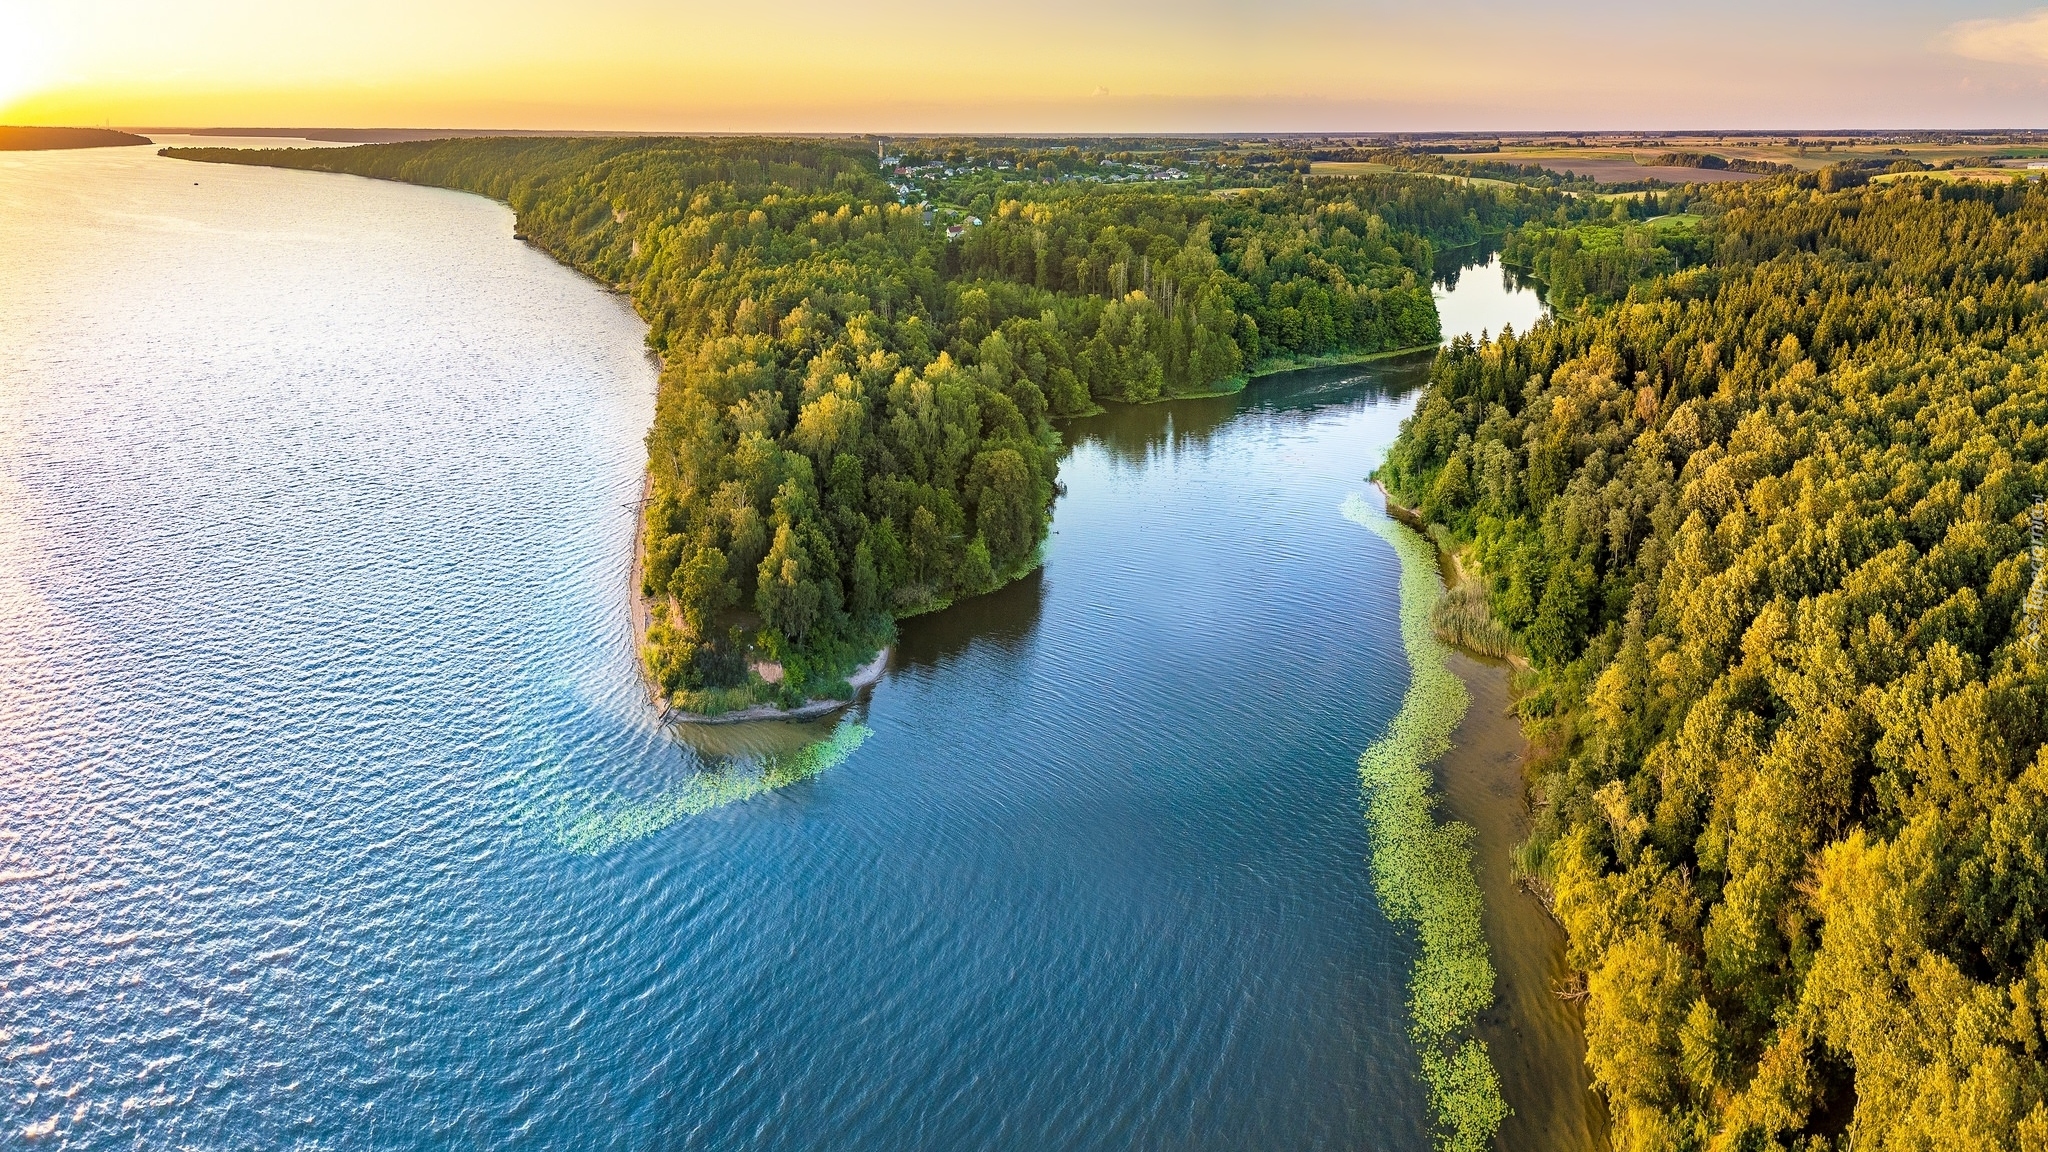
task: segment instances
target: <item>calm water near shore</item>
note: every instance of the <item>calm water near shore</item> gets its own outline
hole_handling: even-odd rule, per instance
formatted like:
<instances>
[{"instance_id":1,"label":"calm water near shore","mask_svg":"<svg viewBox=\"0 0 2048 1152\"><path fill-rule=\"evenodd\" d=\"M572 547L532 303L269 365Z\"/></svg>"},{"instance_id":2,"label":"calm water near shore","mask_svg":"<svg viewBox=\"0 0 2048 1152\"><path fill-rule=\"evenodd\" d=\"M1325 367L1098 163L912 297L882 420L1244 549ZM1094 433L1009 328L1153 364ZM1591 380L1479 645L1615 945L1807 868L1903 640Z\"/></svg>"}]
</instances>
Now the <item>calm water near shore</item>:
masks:
<instances>
[{"instance_id":1,"label":"calm water near shore","mask_svg":"<svg viewBox=\"0 0 2048 1152\"><path fill-rule=\"evenodd\" d=\"M654 723L632 673L624 574L655 373L627 304L512 239L510 210L472 196L343 177L183 164L126 149L0 157L0 934L0 1147L29 1135L62 1147L913 1149L1430 1148L1402 1005L1411 947L1374 906L1354 762L1397 709L1406 683L1393 552L1338 513L1411 408L1427 357L1261 380L1238 396L1117 410L1073 423L1046 568L997 594L906 624L894 665L869 702L835 721L672 734ZM1490 267L1460 277L1446 327L1525 328L1535 306Z\"/></svg>"}]
</instances>

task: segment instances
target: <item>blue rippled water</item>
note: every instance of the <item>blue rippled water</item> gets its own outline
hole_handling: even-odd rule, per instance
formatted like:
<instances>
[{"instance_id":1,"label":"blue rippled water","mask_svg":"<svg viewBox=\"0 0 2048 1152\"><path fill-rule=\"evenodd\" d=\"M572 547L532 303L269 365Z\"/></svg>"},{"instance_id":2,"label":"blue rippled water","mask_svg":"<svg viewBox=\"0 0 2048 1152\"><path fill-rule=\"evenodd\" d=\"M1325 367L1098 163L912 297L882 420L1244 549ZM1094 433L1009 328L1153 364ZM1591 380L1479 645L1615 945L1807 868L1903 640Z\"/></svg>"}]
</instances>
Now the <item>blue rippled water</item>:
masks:
<instances>
[{"instance_id":1,"label":"blue rippled water","mask_svg":"<svg viewBox=\"0 0 2048 1152\"><path fill-rule=\"evenodd\" d=\"M0 156L0 1104L0 1143L76 1148L1278 1149L1430 1146L1401 1004L1410 949L1372 904L1354 764L1406 687L1391 552L1336 513L1410 405L1422 363L1289 377L1232 397L1123 411L1074 423L1046 569L1000 593L907 625L890 673L866 706L826 724L672 735L653 723L633 678L624 584L653 371L626 303L512 240L509 210L470 196L349 178L187 165L130 150Z\"/></svg>"}]
</instances>

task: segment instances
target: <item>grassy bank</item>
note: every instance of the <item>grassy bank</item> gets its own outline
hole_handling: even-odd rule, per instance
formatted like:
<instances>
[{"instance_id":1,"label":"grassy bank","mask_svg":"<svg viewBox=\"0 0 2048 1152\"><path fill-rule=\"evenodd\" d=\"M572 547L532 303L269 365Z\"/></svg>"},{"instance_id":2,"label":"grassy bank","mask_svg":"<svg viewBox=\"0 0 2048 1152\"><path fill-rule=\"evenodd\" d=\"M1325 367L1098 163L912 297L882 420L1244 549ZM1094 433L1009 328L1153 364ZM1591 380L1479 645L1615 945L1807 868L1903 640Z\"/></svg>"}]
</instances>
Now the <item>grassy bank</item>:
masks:
<instances>
[{"instance_id":1,"label":"grassy bank","mask_svg":"<svg viewBox=\"0 0 2048 1152\"><path fill-rule=\"evenodd\" d=\"M1247 371L1220 381L1208 388L1162 395L1134 403L1149 404L1230 396L1242 392L1252 380L1308 369L1355 365L1435 350L1439 345L1430 343L1372 352L1344 352L1315 356L1283 356L1262 358ZM1061 418L1069 419L1099 414L1106 409L1098 403Z\"/></svg>"},{"instance_id":2,"label":"grassy bank","mask_svg":"<svg viewBox=\"0 0 2048 1152\"><path fill-rule=\"evenodd\" d=\"M1221 382L1215 389L1198 395L1226 395L1241 391L1250 380L1313 368L1355 365L1435 350L1439 346L1435 342L1372 352L1344 352L1315 356L1286 356L1261 358L1245 373ZM1177 396L1170 399L1186 399L1194 396Z\"/></svg>"},{"instance_id":3,"label":"grassy bank","mask_svg":"<svg viewBox=\"0 0 2048 1152\"><path fill-rule=\"evenodd\" d=\"M1386 734L1362 754L1360 767L1375 889L1389 918L1414 928L1420 950L1409 986L1410 1033L1419 1055L1443 1149L1470 1152L1489 1147L1508 1111L1486 1044L1473 1035L1476 1018L1493 1002L1494 976L1481 920L1482 898L1474 873L1468 826L1438 820L1428 765L1450 749L1450 738L1468 706L1467 689L1447 665L1447 650L1433 634L1431 614L1442 591L1434 546L1354 495L1342 508L1345 516L1388 540L1401 560L1401 633L1411 672L1410 686Z\"/></svg>"}]
</instances>

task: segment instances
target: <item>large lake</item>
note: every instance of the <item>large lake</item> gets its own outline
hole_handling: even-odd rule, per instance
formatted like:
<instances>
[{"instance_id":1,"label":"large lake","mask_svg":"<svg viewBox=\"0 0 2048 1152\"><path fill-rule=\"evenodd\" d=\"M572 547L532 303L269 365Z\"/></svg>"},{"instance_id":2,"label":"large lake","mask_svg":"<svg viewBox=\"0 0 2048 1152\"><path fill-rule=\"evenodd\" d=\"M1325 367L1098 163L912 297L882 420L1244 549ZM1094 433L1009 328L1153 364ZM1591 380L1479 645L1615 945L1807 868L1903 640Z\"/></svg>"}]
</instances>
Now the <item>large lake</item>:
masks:
<instances>
[{"instance_id":1,"label":"large lake","mask_svg":"<svg viewBox=\"0 0 2048 1152\"><path fill-rule=\"evenodd\" d=\"M633 673L624 583L654 372L626 303L513 240L510 210L471 196L344 177L186 164L130 149L0 156L0 1111L0 1142L86 1148L1153 1149L1430 1148L1402 1001L1412 948L1373 900L1355 762L1396 710L1406 685L1392 550L1339 513L1411 407L1427 358L1259 381L1240 396L1116 411L1073 423L1045 569L1007 590L906 626L894 664L870 702L831 724L677 736L654 723ZM1471 327L1527 326L1537 306L1488 267L1462 276L1444 312Z\"/></svg>"}]
</instances>

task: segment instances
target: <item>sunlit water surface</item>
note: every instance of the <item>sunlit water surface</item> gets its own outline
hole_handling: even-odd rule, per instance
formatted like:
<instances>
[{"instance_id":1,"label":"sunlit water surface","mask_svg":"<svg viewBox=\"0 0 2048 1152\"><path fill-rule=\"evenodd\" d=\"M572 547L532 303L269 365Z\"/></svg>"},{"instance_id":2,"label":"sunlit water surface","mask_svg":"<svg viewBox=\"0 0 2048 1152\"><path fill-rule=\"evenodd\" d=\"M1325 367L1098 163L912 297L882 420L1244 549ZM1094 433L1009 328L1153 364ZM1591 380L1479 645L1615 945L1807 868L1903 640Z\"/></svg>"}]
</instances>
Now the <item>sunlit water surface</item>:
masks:
<instances>
[{"instance_id":1,"label":"sunlit water surface","mask_svg":"<svg viewBox=\"0 0 2048 1152\"><path fill-rule=\"evenodd\" d=\"M350 178L185 164L130 149L0 156L0 1047L0 1143L89 1148L1283 1149L1430 1146L1402 1009L1410 949L1372 900L1354 764L1405 690L1392 552L1338 514L1412 402L1427 359L1260 382L1242 396L1118 411L1074 423L1046 568L1007 590L907 626L891 672L867 705L833 723L676 737L653 723L634 679L623 585L654 372L627 304L513 240L509 210L476 197ZM1457 291L1490 290L1476 268Z\"/></svg>"},{"instance_id":2,"label":"sunlit water surface","mask_svg":"<svg viewBox=\"0 0 2048 1152\"><path fill-rule=\"evenodd\" d=\"M1523 335L1548 312L1539 295L1502 266L1498 253L1492 253L1481 263L1455 270L1446 278L1448 283L1439 286L1436 296L1443 336L1447 341L1463 335L1478 339L1490 335L1500 335L1505 327Z\"/></svg>"}]
</instances>

